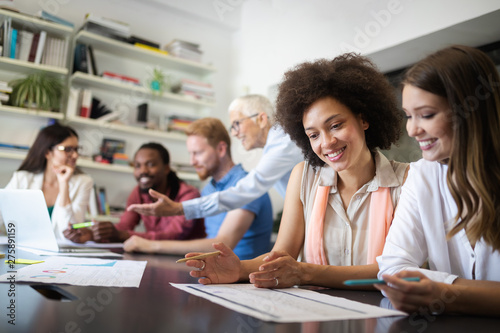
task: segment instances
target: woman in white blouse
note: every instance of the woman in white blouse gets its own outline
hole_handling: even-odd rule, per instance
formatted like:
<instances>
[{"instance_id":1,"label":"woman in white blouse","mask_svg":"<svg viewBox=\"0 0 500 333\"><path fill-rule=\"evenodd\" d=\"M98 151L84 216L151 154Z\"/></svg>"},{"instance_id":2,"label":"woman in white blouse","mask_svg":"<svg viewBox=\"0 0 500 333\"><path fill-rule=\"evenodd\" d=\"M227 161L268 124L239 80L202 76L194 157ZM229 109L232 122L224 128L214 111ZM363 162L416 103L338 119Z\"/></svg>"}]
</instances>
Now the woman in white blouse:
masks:
<instances>
[{"instance_id":1,"label":"woman in white blouse","mask_svg":"<svg viewBox=\"0 0 500 333\"><path fill-rule=\"evenodd\" d=\"M68 228L70 224L83 222L89 201L90 193L93 186L93 181L91 177L83 173L75 166L80 150L77 133L70 127L56 123L40 130L24 161L15 173L6 187L8 189L39 189L43 192L52 222L54 232L57 238L62 239L64 230Z\"/></svg>"},{"instance_id":2,"label":"woman in white blouse","mask_svg":"<svg viewBox=\"0 0 500 333\"><path fill-rule=\"evenodd\" d=\"M200 277L199 282L204 284L249 281L257 287L268 288L282 288L304 284L342 288L344 279L375 278L378 271L375 257L381 254L387 230L392 220L393 209L397 204L408 164L389 161L377 149L387 149L398 139L402 115L397 107L393 88L386 79L367 58L351 54L346 54L331 60L324 59L313 62L306 62L286 72L278 94L276 117L277 121L303 151L306 161L300 163L293 169L288 185L278 238L272 252L250 260L240 261L225 244L214 244L215 249L222 251L221 256L208 258L203 261L189 260L186 265L202 269L192 271L191 276Z\"/></svg>"},{"instance_id":3,"label":"woman in white blouse","mask_svg":"<svg viewBox=\"0 0 500 333\"><path fill-rule=\"evenodd\" d=\"M407 72L403 81L403 109L406 114L408 134L417 140L422 150L424 159L412 164L382 255L377 259L380 267L379 278L383 278L389 284L376 286L388 296L395 307L408 312L416 312L428 308L432 313L454 312L500 316L500 87L500 79L494 64L485 53L473 48L462 46L452 46L434 53L415 65ZM420 277L420 282L403 281L402 277ZM419 268L427 261L430 269Z\"/></svg>"}]
</instances>

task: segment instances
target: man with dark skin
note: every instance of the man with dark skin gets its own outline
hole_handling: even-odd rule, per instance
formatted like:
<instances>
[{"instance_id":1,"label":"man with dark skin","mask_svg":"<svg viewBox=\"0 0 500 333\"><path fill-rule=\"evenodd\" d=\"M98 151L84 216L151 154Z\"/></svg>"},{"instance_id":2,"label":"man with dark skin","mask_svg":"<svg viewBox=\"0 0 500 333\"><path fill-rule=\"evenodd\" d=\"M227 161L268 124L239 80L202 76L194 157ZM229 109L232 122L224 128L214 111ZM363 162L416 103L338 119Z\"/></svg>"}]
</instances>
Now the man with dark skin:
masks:
<instances>
[{"instance_id":1,"label":"man with dark skin","mask_svg":"<svg viewBox=\"0 0 500 333\"><path fill-rule=\"evenodd\" d=\"M183 216L165 217L143 216L137 213L126 211L121 217L119 223L115 224L108 222L96 222L90 228L70 229L65 230L65 236L71 240L80 243L90 240L98 242L123 242L133 235L153 240L168 239L193 239L205 237L203 220L186 220ZM168 151L162 145L155 143L147 143L140 147L134 157L134 175L138 184L132 191L127 201L127 206L136 203L151 203L155 201L148 193L149 189L153 189L168 196L173 200L179 202L199 197L199 193L196 188L181 181L170 168ZM145 232L137 232L133 229L143 220Z\"/></svg>"}]
</instances>

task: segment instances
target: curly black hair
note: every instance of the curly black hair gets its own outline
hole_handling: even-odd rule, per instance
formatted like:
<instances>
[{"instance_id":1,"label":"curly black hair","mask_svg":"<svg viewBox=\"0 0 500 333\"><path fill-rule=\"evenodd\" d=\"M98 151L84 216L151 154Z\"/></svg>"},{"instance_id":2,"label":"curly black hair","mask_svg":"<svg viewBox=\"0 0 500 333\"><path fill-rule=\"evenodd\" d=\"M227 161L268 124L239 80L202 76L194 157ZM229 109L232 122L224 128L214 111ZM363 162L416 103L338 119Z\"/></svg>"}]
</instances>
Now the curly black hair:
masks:
<instances>
[{"instance_id":1,"label":"curly black hair","mask_svg":"<svg viewBox=\"0 0 500 333\"><path fill-rule=\"evenodd\" d=\"M323 166L324 162L314 153L310 145L309 139L305 133L302 121L303 116L313 103L322 98L331 97L338 101L350 109L355 116L359 115L369 124L369 128L365 131L365 139L368 147L373 154L377 148L387 149L398 140L401 132L402 113L398 107L394 89L385 77L368 58L352 53L348 53L337 57L332 60L322 59L312 62L305 62L286 72L280 85L277 98L275 119L290 136L293 141L302 149L306 160L313 166Z\"/></svg>"}]
</instances>

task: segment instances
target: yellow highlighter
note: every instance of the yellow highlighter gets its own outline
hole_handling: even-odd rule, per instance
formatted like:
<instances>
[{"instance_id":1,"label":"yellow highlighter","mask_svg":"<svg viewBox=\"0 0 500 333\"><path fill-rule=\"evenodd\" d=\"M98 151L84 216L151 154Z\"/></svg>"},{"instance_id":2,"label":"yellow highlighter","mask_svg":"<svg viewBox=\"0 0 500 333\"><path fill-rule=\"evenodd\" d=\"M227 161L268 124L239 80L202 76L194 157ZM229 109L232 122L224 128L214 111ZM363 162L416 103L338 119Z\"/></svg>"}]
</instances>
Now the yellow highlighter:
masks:
<instances>
[{"instance_id":1,"label":"yellow highlighter","mask_svg":"<svg viewBox=\"0 0 500 333\"><path fill-rule=\"evenodd\" d=\"M95 224L93 223L95 222L82 222L84 223L80 223L72 224L72 228L75 229L83 228L85 227L89 227Z\"/></svg>"}]
</instances>

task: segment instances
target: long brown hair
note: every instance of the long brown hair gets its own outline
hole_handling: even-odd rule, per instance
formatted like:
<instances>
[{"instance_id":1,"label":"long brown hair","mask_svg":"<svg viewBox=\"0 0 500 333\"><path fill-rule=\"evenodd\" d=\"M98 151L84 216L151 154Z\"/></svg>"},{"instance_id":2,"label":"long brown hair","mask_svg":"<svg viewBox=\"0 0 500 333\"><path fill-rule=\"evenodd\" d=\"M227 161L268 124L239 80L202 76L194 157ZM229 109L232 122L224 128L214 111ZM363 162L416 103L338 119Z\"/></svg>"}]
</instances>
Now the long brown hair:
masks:
<instances>
[{"instance_id":1,"label":"long brown hair","mask_svg":"<svg viewBox=\"0 0 500 333\"><path fill-rule=\"evenodd\" d=\"M447 236L451 237L465 227L470 242L474 243L482 238L496 250L500 250L500 157L500 79L494 64L486 54L474 48L456 45L441 50L420 61L406 73L403 84L408 84L446 98L451 108L452 116L450 120L453 130L453 137L447 177L448 186L458 208L455 225Z\"/></svg>"},{"instance_id":2,"label":"long brown hair","mask_svg":"<svg viewBox=\"0 0 500 333\"><path fill-rule=\"evenodd\" d=\"M78 138L78 135L75 130L70 127L55 123L40 130L34 142L30 148L26 157L23 161L17 171L28 171L34 173L44 172L47 162L45 155L50 150L71 136ZM77 168L75 168L74 174L83 173Z\"/></svg>"}]
</instances>

